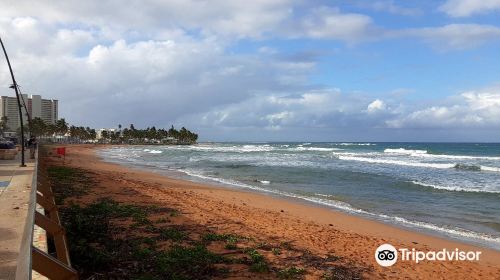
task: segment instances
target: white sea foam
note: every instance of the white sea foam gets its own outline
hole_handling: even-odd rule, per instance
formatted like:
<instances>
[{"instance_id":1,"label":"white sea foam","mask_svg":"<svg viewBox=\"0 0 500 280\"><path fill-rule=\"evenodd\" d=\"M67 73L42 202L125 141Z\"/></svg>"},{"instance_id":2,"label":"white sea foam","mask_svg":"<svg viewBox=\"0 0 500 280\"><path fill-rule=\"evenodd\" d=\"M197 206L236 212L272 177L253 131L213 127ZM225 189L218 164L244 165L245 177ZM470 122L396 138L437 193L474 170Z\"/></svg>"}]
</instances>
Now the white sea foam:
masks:
<instances>
[{"instance_id":1,"label":"white sea foam","mask_svg":"<svg viewBox=\"0 0 500 280\"><path fill-rule=\"evenodd\" d=\"M384 150L384 153L401 154L418 155L423 154L427 154L427 151L425 150L408 150L403 148L393 149L392 149L389 148Z\"/></svg>"},{"instance_id":2,"label":"white sea foam","mask_svg":"<svg viewBox=\"0 0 500 280\"><path fill-rule=\"evenodd\" d=\"M314 151L327 152L336 151L340 151L343 149L337 148L333 148L315 147L304 147L300 146L298 147L289 149L289 150L294 151Z\"/></svg>"},{"instance_id":3,"label":"white sea foam","mask_svg":"<svg viewBox=\"0 0 500 280\"><path fill-rule=\"evenodd\" d=\"M426 183L418 181L411 181L411 183L418 185L432 188L440 190L453 191L460 192L464 192L491 193L500 193L500 190L477 189L463 187L455 186L445 186L434 184Z\"/></svg>"},{"instance_id":4,"label":"white sea foam","mask_svg":"<svg viewBox=\"0 0 500 280\"><path fill-rule=\"evenodd\" d=\"M407 220L407 219L395 216L390 216L382 214L377 215L386 220L393 221L397 223L412 226L414 227L427 229L433 231L441 232L449 236L462 237L469 239L487 241L487 242L496 243L498 247L500 244L500 238L463 229L459 228L448 228L442 227L429 223L424 222Z\"/></svg>"},{"instance_id":5,"label":"white sea foam","mask_svg":"<svg viewBox=\"0 0 500 280\"><path fill-rule=\"evenodd\" d=\"M493 167L485 166L481 165L480 167L481 171L497 172L500 172L500 168L498 167Z\"/></svg>"},{"instance_id":6,"label":"white sea foam","mask_svg":"<svg viewBox=\"0 0 500 280\"><path fill-rule=\"evenodd\" d=\"M149 153L152 154L160 154L163 152L159 150L150 150Z\"/></svg>"},{"instance_id":7,"label":"white sea foam","mask_svg":"<svg viewBox=\"0 0 500 280\"><path fill-rule=\"evenodd\" d=\"M270 184L270 181L264 180L259 180L257 181L261 183L262 184L266 184L264 185Z\"/></svg>"},{"instance_id":8,"label":"white sea foam","mask_svg":"<svg viewBox=\"0 0 500 280\"><path fill-rule=\"evenodd\" d=\"M318 193L313 194L317 196L325 197L329 198L330 197L334 197L334 195L330 195Z\"/></svg>"},{"instance_id":9,"label":"white sea foam","mask_svg":"<svg viewBox=\"0 0 500 280\"><path fill-rule=\"evenodd\" d=\"M500 157L490 156L475 156L459 155L455 155L435 154L430 154L426 153L428 154L412 154L412 156L419 157L434 159L446 159L467 160L500 160Z\"/></svg>"},{"instance_id":10,"label":"white sea foam","mask_svg":"<svg viewBox=\"0 0 500 280\"><path fill-rule=\"evenodd\" d=\"M334 143L334 145L347 146L370 146L375 145L377 144L371 143Z\"/></svg>"},{"instance_id":11,"label":"white sea foam","mask_svg":"<svg viewBox=\"0 0 500 280\"><path fill-rule=\"evenodd\" d=\"M339 160L346 160L364 162L372 163L387 164L407 166L420 167L434 168L445 169L454 168L456 164L452 163L428 163L408 161L396 160L389 159L371 158L354 156L350 156L338 155Z\"/></svg>"},{"instance_id":12,"label":"white sea foam","mask_svg":"<svg viewBox=\"0 0 500 280\"><path fill-rule=\"evenodd\" d=\"M251 152L262 152L271 151L275 148L269 145L258 145L228 146L213 146L195 145L197 146L192 146L188 148L189 150L200 151L223 152L248 153Z\"/></svg>"}]
</instances>

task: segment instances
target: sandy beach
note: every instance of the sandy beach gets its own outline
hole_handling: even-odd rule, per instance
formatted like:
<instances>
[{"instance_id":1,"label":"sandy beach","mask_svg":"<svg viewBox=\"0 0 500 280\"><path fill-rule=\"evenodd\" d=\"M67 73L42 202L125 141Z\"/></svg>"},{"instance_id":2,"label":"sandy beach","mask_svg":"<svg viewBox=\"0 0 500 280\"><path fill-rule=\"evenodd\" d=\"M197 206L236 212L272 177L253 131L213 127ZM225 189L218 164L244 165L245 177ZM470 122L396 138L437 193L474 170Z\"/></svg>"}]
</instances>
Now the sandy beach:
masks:
<instances>
[{"instance_id":1,"label":"sandy beach","mask_svg":"<svg viewBox=\"0 0 500 280\"><path fill-rule=\"evenodd\" d=\"M102 146L67 146L66 165L82 169L89 172L97 182L92 195L84 198L89 200L104 196L112 197L118 201L139 201L156 205L166 205L180 210L183 218L178 220L178 224L187 223L199 225L219 233L232 232L254 238L267 243L286 242L315 257L307 258L298 257L295 261L296 265L306 269L305 279L321 279L322 272L316 268L318 260L330 261L329 256L336 256L334 264L356 269L361 277L370 279L391 278L428 279L500 279L500 252L444 239L357 217L329 209L318 207L298 201L278 198L263 194L208 185L166 177L156 173L144 171L102 161L94 152ZM424 261L418 264L408 261L401 261L390 267L380 267L374 259L375 248L387 242L398 248L414 249L423 251L449 249L449 250L482 251L480 261ZM279 264L283 256L273 256L269 254L270 262ZM246 274L241 272L240 276L244 278ZM61 159L53 158L54 163Z\"/></svg>"}]
</instances>

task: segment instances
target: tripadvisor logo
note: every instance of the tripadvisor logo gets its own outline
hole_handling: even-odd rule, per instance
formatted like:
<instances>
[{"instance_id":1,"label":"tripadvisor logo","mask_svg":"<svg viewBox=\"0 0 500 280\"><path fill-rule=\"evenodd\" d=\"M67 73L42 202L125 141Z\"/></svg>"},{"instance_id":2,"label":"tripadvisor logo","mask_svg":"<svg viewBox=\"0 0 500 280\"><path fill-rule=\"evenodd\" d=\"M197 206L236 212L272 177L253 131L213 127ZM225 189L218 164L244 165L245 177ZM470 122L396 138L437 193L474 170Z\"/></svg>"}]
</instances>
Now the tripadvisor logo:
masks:
<instances>
[{"instance_id":1,"label":"tripadvisor logo","mask_svg":"<svg viewBox=\"0 0 500 280\"><path fill-rule=\"evenodd\" d=\"M393 246L389 244L381 244L375 251L375 259L380 266L386 267L394 265L398 259L398 253L400 256L400 261L410 261L418 263L425 260L428 261L478 261L482 252L480 251L462 251L457 248L451 250L443 249L439 251L429 251L425 252L414 249L401 248L397 249Z\"/></svg>"},{"instance_id":2,"label":"tripadvisor logo","mask_svg":"<svg viewBox=\"0 0 500 280\"><path fill-rule=\"evenodd\" d=\"M398 253L396 249L396 248L389 244L382 244L376 249L375 254L375 258L378 264L382 266L386 267L394 265L397 261L398 257Z\"/></svg>"}]
</instances>

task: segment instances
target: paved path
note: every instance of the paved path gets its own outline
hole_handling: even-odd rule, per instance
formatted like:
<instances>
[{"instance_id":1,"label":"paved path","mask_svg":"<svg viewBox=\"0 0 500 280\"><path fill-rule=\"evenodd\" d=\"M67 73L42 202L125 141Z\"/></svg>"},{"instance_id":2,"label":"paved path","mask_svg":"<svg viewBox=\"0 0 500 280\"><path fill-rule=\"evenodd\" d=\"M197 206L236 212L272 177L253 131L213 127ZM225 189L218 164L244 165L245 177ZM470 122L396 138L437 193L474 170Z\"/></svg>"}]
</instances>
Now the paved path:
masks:
<instances>
[{"instance_id":1,"label":"paved path","mask_svg":"<svg viewBox=\"0 0 500 280\"><path fill-rule=\"evenodd\" d=\"M32 182L34 167L33 161L27 161L27 167L19 167L19 159L14 160L0 160L0 279L13 279L15 272L26 220Z\"/></svg>"}]
</instances>

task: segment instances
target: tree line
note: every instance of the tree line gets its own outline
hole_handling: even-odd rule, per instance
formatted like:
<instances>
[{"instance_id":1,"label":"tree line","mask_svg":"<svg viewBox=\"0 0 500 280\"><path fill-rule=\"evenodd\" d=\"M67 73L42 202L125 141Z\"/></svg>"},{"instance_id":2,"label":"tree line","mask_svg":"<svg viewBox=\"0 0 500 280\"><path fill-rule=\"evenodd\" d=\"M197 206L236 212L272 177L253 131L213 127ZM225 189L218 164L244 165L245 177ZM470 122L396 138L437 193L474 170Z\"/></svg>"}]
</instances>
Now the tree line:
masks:
<instances>
[{"instance_id":1,"label":"tree line","mask_svg":"<svg viewBox=\"0 0 500 280\"><path fill-rule=\"evenodd\" d=\"M118 130L104 130L100 131L99 143L109 143L146 144L195 144L198 138L198 134L192 132L184 127L178 130L172 125L168 130L161 128L158 129L154 126L143 129L138 129L131 123L130 127L122 129L122 125L118 125ZM41 118L35 117L29 123L29 130L32 136L46 138L56 136L67 136L74 141L96 141L99 135L97 130L89 127L69 125L64 118L57 120L55 124L47 123Z\"/></svg>"}]
</instances>

